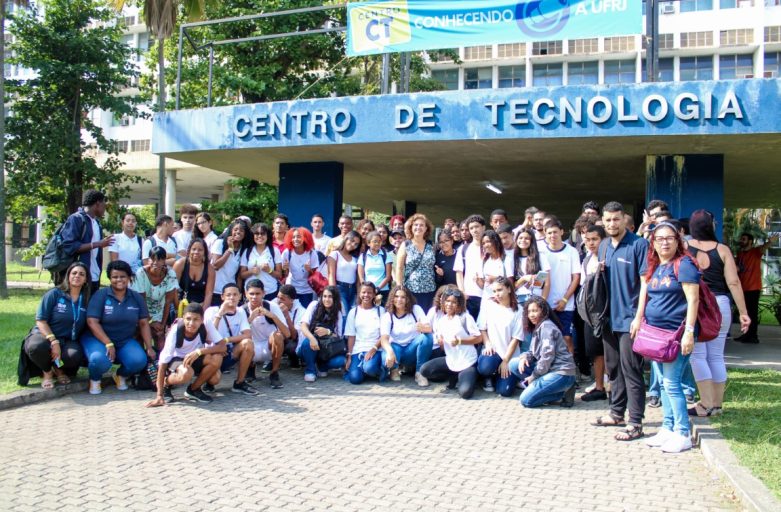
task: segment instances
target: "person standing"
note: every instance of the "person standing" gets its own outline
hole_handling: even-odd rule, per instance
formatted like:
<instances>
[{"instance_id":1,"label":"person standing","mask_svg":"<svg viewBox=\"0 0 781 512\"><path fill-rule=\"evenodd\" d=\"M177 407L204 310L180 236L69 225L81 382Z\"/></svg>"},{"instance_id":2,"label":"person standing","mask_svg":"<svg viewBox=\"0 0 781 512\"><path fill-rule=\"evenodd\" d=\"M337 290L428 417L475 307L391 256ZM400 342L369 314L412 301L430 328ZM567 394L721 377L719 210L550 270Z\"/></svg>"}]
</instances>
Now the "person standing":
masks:
<instances>
[{"instance_id":1,"label":"person standing","mask_svg":"<svg viewBox=\"0 0 781 512\"><path fill-rule=\"evenodd\" d=\"M325 254L328 244L332 238L323 232L324 226L324 219L322 215L316 212L311 219L311 224L315 250Z\"/></svg>"},{"instance_id":2,"label":"person standing","mask_svg":"<svg viewBox=\"0 0 781 512\"><path fill-rule=\"evenodd\" d=\"M750 324L746 333L736 338L735 341L753 344L759 343L757 332L759 321L759 301L762 289L761 260L767 250L779 237L773 237L763 244L755 247L754 242L754 236L744 231L739 238L739 250L735 259L737 264L738 274L742 288L747 311L750 319Z\"/></svg>"},{"instance_id":3,"label":"person standing","mask_svg":"<svg viewBox=\"0 0 781 512\"><path fill-rule=\"evenodd\" d=\"M456 273L458 287L465 297L467 310L475 322L478 317L482 300L482 288L478 282L483 265L482 248L482 237L485 230L485 220L481 215L473 214L464 221L467 227L466 234L471 237L468 242L462 229L462 237L464 241L457 254L453 269Z\"/></svg>"},{"instance_id":4,"label":"person standing","mask_svg":"<svg viewBox=\"0 0 781 512\"><path fill-rule=\"evenodd\" d=\"M550 293L547 300L551 308L557 316L561 324L561 329L564 340L570 352L574 354L573 331L573 322L575 306L574 297L580 282L580 258L576 249L563 242L563 228L559 219L551 218L545 225L547 248L544 254L550 266L550 273L549 278L551 282Z\"/></svg>"},{"instance_id":5,"label":"person standing","mask_svg":"<svg viewBox=\"0 0 781 512\"><path fill-rule=\"evenodd\" d=\"M177 242L172 236L174 221L169 215L160 215L156 218L155 225L155 233L144 241L142 248L142 260L144 265L148 265L150 259L149 254L151 249L159 246L165 249L166 253L166 264L172 266L175 262L177 258Z\"/></svg>"},{"instance_id":6,"label":"person standing","mask_svg":"<svg viewBox=\"0 0 781 512\"><path fill-rule=\"evenodd\" d=\"M191 204L183 204L180 208L180 219L182 228L174 233L172 236L176 242L177 248L177 253L179 257L185 257L191 241L193 237L193 233L195 225L195 219L199 209Z\"/></svg>"},{"instance_id":7,"label":"person standing","mask_svg":"<svg viewBox=\"0 0 781 512\"><path fill-rule=\"evenodd\" d=\"M122 231L114 236L114 240L112 244L109 248L109 256L111 261L122 260L129 263L134 274L142 265L142 251L143 239L135 232L137 225L137 220L135 215L131 212L125 212L121 219Z\"/></svg>"},{"instance_id":8,"label":"person standing","mask_svg":"<svg viewBox=\"0 0 781 512\"><path fill-rule=\"evenodd\" d=\"M399 249L397 256L398 263L396 270L395 282L409 289L415 297L417 304L426 312L431 306L436 289L435 280L435 252L430 240L433 233L433 224L422 214L414 214L406 221L405 232L407 239Z\"/></svg>"},{"instance_id":9,"label":"person standing","mask_svg":"<svg viewBox=\"0 0 781 512\"><path fill-rule=\"evenodd\" d=\"M285 248L285 236L290 227L288 217L283 213L278 213L274 219L272 227L273 231L272 245L278 250L280 254L284 252Z\"/></svg>"},{"instance_id":10,"label":"person standing","mask_svg":"<svg viewBox=\"0 0 781 512\"><path fill-rule=\"evenodd\" d=\"M598 253L603 259L607 276L610 301L610 328L604 331L603 343L606 370L611 386L610 413L597 418L593 425L626 427L615 434L615 439L623 442L643 437L642 423L645 405L645 385L643 377L643 357L632 350L632 339L630 335L630 325L636 315L642 282L647 268L648 242L643 238L627 230L623 204L612 201L604 205L602 218L607 236L600 244ZM627 409L629 418L625 420Z\"/></svg>"},{"instance_id":11,"label":"person standing","mask_svg":"<svg viewBox=\"0 0 781 512\"><path fill-rule=\"evenodd\" d=\"M89 278L91 285L91 295L99 289L103 258L102 249L112 244L114 240L113 234L103 238L103 230L98 220L105 214L106 206L106 197L102 192L95 190L89 190L84 193L81 209L69 216L64 225L61 234L66 254L72 255L89 269ZM62 283L66 273L53 276L55 285Z\"/></svg>"}]
</instances>

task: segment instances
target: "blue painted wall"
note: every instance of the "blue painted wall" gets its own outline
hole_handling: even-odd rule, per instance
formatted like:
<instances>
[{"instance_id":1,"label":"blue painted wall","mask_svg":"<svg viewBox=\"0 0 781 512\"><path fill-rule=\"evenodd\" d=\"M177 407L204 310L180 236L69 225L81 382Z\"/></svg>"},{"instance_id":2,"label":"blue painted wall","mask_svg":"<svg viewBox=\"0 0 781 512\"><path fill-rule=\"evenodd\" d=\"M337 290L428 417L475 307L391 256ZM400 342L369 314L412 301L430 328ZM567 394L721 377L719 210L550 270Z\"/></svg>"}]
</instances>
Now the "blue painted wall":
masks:
<instances>
[{"instance_id":1,"label":"blue painted wall","mask_svg":"<svg viewBox=\"0 0 781 512\"><path fill-rule=\"evenodd\" d=\"M279 212L285 213L288 217L291 227L303 226L311 230L311 215L318 213L323 214L326 233L330 236L338 235L337 226L338 219L342 211L343 193L343 165L338 162L281 163L279 173Z\"/></svg>"}]
</instances>

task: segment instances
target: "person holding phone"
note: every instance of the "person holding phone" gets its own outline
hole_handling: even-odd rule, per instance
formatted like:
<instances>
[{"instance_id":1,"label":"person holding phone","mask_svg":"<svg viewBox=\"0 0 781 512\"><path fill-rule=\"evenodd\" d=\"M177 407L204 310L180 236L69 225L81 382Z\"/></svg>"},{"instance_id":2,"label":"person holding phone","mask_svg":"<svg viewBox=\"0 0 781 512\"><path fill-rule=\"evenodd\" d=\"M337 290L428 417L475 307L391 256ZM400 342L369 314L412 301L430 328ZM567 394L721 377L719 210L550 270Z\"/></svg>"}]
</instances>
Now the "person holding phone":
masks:
<instances>
[{"instance_id":1,"label":"person holding phone","mask_svg":"<svg viewBox=\"0 0 781 512\"><path fill-rule=\"evenodd\" d=\"M547 259L540 256L533 229L525 228L520 230L516 236L514 253L515 257L515 292L519 304L523 305L532 294L541 295L546 301L550 291L550 281L547 277L551 267Z\"/></svg>"}]
</instances>

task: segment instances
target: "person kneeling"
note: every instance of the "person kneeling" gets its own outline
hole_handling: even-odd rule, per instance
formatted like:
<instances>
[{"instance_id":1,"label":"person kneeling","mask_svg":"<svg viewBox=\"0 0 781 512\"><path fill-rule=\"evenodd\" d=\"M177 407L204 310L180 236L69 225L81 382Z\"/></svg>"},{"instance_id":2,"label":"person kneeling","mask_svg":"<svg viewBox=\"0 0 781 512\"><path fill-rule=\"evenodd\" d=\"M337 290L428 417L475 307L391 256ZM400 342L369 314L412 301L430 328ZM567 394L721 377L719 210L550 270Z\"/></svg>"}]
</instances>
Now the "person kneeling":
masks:
<instances>
[{"instance_id":1,"label":"person kneeling","mask_svg":"<svg viewBox=\"0 0 781 512\"><path fill-rule=\"evenodd\" d=\"M219 347L204 348L207 337L203 319L204 315L203 309L199 303L190 303L185 307L182 318L176 322L167 335L164 346L160 354L157 381L157 395L155 399L147 403L145 407L158 407L174 401L172 387L186 384L185 397L204 403L209 403L214 399L202 391L201 386L208 382L215 384L219 381L219 371L222 361ZM191 382L195 375L195 381Z\"/></svg>"},{"instance_id":2,"label":"person kneeling","mask_svg":"<svg viewBox=\"0 0 781 512\"><path fill-rule=\"evenodd\" d=\"M286 322L283 312L277 304L264 300L265 293L263 281L257 279L252 279L247 283L246 292L247 302L243 307L251 327L252 340L254 345L254 352L253 363L266 363L270 361L272 365L269 379L272 389L279 389L283 387L279 374L279 368L284 349L284 340L290 336L290 330Z\"/></svg>"},{"instance_id":3,"label":"person kneeling","mask_svg":"<svg viewBox=\"0 0 781 512\"><path fill-rule=\"evenodd\" d=\"M346 380L353 384L361 384L366 376L375 377L381 377L381 356L379 351L380 341L380 320L385 310L380 306L375 306L375 298L378 291L373 283L366 281L360 285L357 305L351 309L347 316L345 332L348 347L345 366L346 374Z\"/></svg>"},{"instance_id":4,"label":"person kneeling","mask_svg":"<svg viewBox=\"0 0 781 512\"><path fill-rule=\"evenodd\" d=\"M524 316L525 330L532 333L530 350L510 362L510 370L522 380L526 387L520 396L520 403L525 407L534 407L561 400L561 406L570 407L574 406L575 386L575 365L573 357L568 348L561 331L550 318L551 311L547 301L537 296L533 296L524 304Z\"/></svg>"}]
</instances>

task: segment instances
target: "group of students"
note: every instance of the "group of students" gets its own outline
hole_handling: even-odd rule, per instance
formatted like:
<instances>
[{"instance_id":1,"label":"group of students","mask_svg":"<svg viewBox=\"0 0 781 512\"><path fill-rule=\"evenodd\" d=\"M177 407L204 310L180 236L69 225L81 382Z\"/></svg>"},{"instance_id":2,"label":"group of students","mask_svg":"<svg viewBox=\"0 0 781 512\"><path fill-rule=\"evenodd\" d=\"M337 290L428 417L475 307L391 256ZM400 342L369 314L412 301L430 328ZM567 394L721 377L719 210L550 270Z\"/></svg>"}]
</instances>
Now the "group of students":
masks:
<instances>
[{"instance_id":1,"label":"group of students","mask_svg":"<svg viewBox=\"0 0 781 512\"><path fill-rule=\"evenodd\" d=\"M352 385L369 379L399 381L403 372L411 374L422 388L432 381L445 382L463 398L470 398L480 383L485 391L508 397L521 388L520 403L529 408L558 401L563 406L574 405L577 372L594 375L594 385L580 397L586 401L608 399L602 375L611 382L610 413L595 420L595 426L620 426L617 441L641 438L645 397L642 357L632 352L631 341L642 322L662 327L686 324L679 361L653 364L652 373L666 421L652 443L669 452L690 448L688 414L709 415L719 412L726 374L723 370L723 343L693 344L697 302L692 288L703 276L720 296L731 292L741 313L741 329L749 325L731 257L716 240L712 217L699 210L690 219L699 231L687 236L684 226L670 218L663 204L651 209L636 235L627 227L631 220L619 203L610 202L601 209L589 201L567 239L560 220L535 208L526 209L521 225L512 226L505 210L494 210L487 221L476 213L459 223L447 218L437 233L425 215L393 216L387 226L364 218L354 230L351 216L338 219L339 234L331 238L323 232L324 217L313 214L311 228L291 227L285 214L277 215L270 226L239 216L218 236L209 214L186 204L180 210L181 229L174 232L173 218L163 215L156 219L155 233L144 240L135 234L136 218L129 212L122 219L123 232L110 238L109 288L95 289L93 268L79 260L70 266L62 283L42 297L34 328L24 341L20 362L27 375L43 374L43 387L66 382L85 358L90 371L90 393L100 393L101 378L114 362L120 364L115 377L118 389L127 389L127 378L157 362L157 397L146 405L157 406L173 400L172 388L182 385L186 398L206 403L224 374L235 371L232 391L256 396L256 364L270 371L269 385L282 388L279 369L284 356L292 369L303 366L305 382L313 382L339 368ZM603 272L609 288L609 311L600 327L575 315L577 290ZM688 368L693 368L702 400L688 410L681 386ZM729 327L729 298L720 303L726 332Z\"/></svg>"}]
</instances>

